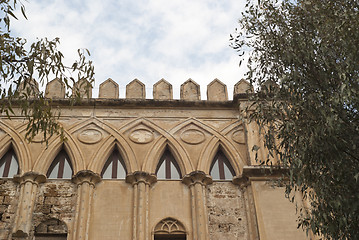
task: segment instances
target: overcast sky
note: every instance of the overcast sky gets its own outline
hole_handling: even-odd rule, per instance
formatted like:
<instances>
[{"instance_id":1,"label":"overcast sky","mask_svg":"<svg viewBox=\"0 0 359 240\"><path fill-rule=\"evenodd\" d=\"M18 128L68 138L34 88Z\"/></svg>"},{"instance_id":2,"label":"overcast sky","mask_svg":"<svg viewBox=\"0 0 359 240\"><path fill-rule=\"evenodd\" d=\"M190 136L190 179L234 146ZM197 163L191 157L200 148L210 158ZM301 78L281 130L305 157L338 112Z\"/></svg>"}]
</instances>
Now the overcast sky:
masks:
<instances>
[{"instance_id":1,"label":"overcast sky","mask_svg":"<svg viewBox=\"0 0 359 240\"><path fill-rule=\"evenodd\" d=\"M233 90L233 85L243 78L246 70L244 66L239 68L238 64L240 60L235 51L229 47L229 35L234 32L245 1L231 0L129 0L52 0L28 0L25 4L28 20L12 21L12 31L16 34L24 37L31 41L45 37L52 39L59 36L61 42L60 49L64 54L67 62L71 62L75 60L78 48L87 48L92 53L90 58L95 64L95 86L92 97L98 97L98 85L110 77L120 85L120 98L125 97L125 86L136 77L146 85L146 98L152 98L152 85L162 78L173 84L174 99L179 99L180 85L190 77L201 86L201 98L206 99L206 87L213 79L218 78L227 85L229 96L232 100Z\"/></svg>"}]
</instances>

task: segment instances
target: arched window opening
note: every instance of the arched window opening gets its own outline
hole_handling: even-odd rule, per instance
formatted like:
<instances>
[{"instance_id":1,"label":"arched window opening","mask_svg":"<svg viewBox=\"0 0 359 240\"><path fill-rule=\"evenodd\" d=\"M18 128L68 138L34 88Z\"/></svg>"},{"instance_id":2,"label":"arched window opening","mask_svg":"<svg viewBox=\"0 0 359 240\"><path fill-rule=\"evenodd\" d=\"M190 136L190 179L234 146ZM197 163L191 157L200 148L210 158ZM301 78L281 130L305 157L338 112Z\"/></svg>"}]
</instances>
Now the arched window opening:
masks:
<instances>
[{"instance_id":1,"label":"arched window opening","mask_svg":"<svg viewBox=\"0 0 359 240\"><path fill-rule=\"evenodd\" d=\"M35 229L35 234L34 232L35 240L66 240L67 238L67 228L66 224L62 221L57 219L50 219L48 220L43 222L38 225Z\"/></svg>"},{"instance_id":2,"label":"arched window opening","mask_svg":"<svg viewBox=\"0 0 359 240\"><path fill-rule=\"evenodd\" d=\"M0 177L6 178L10 177L10 178L19 173L19 166L16 155L13 149L11 148L10 148L1 159L0 162Z\"/></svg>"},{"instance_id":3,"label":"arched window opening","mask_svg":"<svg viewBox=\"0 0 359 240\"><path fill-rule=\"evenodd\" d=\"M161 158L158 165L156 170L156 174L158 179L180 179L182 178L180 169L176 161L171 153L168 149L166 149Z\"/></svg>"},{"instance_id":4,"label":"arched window opening","mask_svg":"<svg viewBox=\"0 0 359 240\"><path fill-rule=\"evenodd\" d=\"M125 179L127 172L125 164L118 150L115 148L111 155L109 157L105 164L101 173L102 178L105 179Z\"/></svg>"},{"instance_id":5,"label":"arched window opening","mask_svg":"<svg viewBox=\"0 0 359 240\"><path fill-rule=\"evenodd\" d=\"M229 161L222 151L220 150L219 149L212 162L212 164L210 170L210 174L214 180L231 180L235 176L235 172Z\"/></svg>"},{"instance_id":6,"label":"arched window opening","mask_svg":"<svg viewBox=\"0 0 359 240\"><path fill-rule=\"evenodd\" d=\"M72 177L73 173L72 165L71 164L70 159L67 154L65 150L62 149L58 154L50 166L47 173L47 177L50 179L69 179Z\"/></svg>"},{"instance_id":7,"label":"arched window opening","mask_svg":"<svg viewBox=\"0 0 359 240\"><path fill-rule=\"evenodd\" d=\"M183 224L176 220L172 218L167 218L162 220L156 225L156 226L154 230L154 240L186 240L186 232L184 227Z\"/></svg>"}]
</instances>

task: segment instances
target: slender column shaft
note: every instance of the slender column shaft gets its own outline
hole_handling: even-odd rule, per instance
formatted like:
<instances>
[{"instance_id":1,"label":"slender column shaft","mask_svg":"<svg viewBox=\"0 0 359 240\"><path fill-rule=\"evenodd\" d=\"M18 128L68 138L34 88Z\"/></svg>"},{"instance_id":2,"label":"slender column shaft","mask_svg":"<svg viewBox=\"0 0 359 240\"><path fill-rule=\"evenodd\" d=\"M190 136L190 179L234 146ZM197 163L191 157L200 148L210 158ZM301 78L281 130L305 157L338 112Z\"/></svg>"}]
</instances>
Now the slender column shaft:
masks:
<instances>
[{"instance_id":1,"label":"slender column shaft","mask_svg":"<svg viewBox=\"0 0 359 240\"><path fill-rule=\"evenodd\" d=\"M91 212L92 198L95 187L95 185L101 181L101 177L97 174L96 174L91 171L85 170L77 173L73 178L73 182L77 184L77 201L75 221L74 220L73 239L80 240L88 240L89 225L91 216Z\"/></svg>"},{"instance_id":2,"label":"slender column shaft","mask_svg":"<svg viewBox=\"0 0 359 240\"><path fill-rule=\"evenodd\" d=\"M145 234L146 230L145 229L146 223L146 218L145 211L146 213L145 194L146 196L145 187L145 183L141 181L141 182L138 183L138 190L139 194L137 195L139 196L138 203L139 201L138 208L138 232L139 240L145 240Z\"/></svg>"},{"instance_id":3,"label":"slender column shaft","mask_svg":"<svg viewBox=\"0 0 359 240\"><path fill-rule=\"evenodd\" d=\"M32 222L32 216L34 208L37 191L39 184L46 181L46 176L33 172L28 172L20 176L15 176L14 180L20 183L20 195L19 204L16 213L14 227L12 237L20 237L26 238L29 234Z\"/></svg>"},{"instance_id":4,"label":"slender column shaft","mask_svg":"<svg viewBox=\"0 0 359 240\"><path fill-rule=\"evenodd\" d=\"M205 186L212 183L212 178L208 175L201 171L196 171L187 175L183 178L182 182L189 186L191 193L192 222L193 230L193 240L205 240L209 239L208 221L208 217L206 203L207 199L206 198L205 190Z\"/></svg>"},{"instance_id":5,"label":"slender column shaft","mask_svg":"<svg viewBox=\"0 0 359 240\"><path fill-rule=\"evenodd\" d=\"M191 196L191 206L192 222L193 240L197 240L197 231L198 233L197 226L197 221L196 206L196 202L194 186L192 185L190 185L189 188L190 188Z\"/></svg>"},{"instance_id":6,"label":"slender column shaft","mask_svg":"<svg viewBox=\"0 0 359 240\"><path fill-rule=\"evenodd\" d=\"M196 204L197 222L198 226L197 233L198 240L203 240L207 239L206 236L206 229L208 229L208 219L205 218L205 211L207 211L208 210L204 209L204 202L203 191L202 187L203 187L201 183L196 183L194 184L195 194Z\"/></svg>"},{"instance_id":7,"label":"slender column shaft","mask_svg":"<svg viewBox=\"0 0 359 240\"><path fill-rule=\"evenodd\" d=\"M145 223L145 239L148 240L150 239L150 235L149 222L149 207L150 191L150 186L151 185L147 184L145 186L145 193L146 191L145 198L145 218L147 221Z\"/></svg>"},{"instance_id":8,"label":"slender column shaft","mask_svg":"<svg viewBox=\"0 0 359 240\"><path fill-rule=\"evenodd\" d=\"M145 172L138 171L131 174L127 175L126 182L132 184L134 192L133 197L134 195L133 204L133 235L132 240L149 240L150 238L149 225L148 220L149 222L149 200L150 188L151 184L155 183L157 180L156 176Z\"/></svg>"},{"instance_id":9,"label":"slender column shaft","mask_svg":"<svg viewBox=\"0 0 359 240\"><path fill-rule=\"evenodd\" d=\"M136 183L133 187L133 238L134 240L138 239L137 232L137 224L138 206L138 191L137 189L138 187Z\"/></svg>"}]
</instances>

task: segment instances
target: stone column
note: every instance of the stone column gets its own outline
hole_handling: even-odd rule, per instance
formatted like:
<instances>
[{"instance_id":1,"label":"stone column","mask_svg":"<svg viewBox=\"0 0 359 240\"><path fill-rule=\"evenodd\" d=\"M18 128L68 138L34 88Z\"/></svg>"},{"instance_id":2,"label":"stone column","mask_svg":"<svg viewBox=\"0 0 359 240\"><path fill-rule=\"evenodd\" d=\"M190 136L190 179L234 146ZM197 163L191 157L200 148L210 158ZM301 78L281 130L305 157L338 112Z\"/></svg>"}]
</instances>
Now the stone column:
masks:
<instances>
[{"instance_id":1,"label":"stone column","mask_svg":"<svg viewBox=\"0 0 359 240\"><path fill-rule=\"evenodd\" d=\"M76 209L73 227L72 239L77 240L87 240L88 238L89 227L91 215L91 210L93 194L96 184L101 181L101 176L89 170L83 170L78 172L75 176L73 176L72 180L77 186L77 196Z\"/></svg>"},{"instance_id":2,"label":"stone column","mask_svg":"<svg viewBox=\"0 0 359 240\"><path fill-rule=\"evenodd\" d=\"M20 176L14 176L14 181L20 183L20 191L19 202L16 213L12 237L21 238L28 238L31 227L32 222L32 218L35 202L37 191L39 184L46 181L46 176L35 172L28 172Z\"/></svg>"},{"instance_id":3,"label":"stone column","mask_svg":"<svg viewBox=\"0 0 359 240\"><path fill-rule=\"evenodd\" d=\"M249 240L259 240L259 235L257 222L255 206L252 189L251 183L248 177L244 176L240 176L233 178L232 183L239 186L239 188L243 195L243 199L246 213L247 220L248 232Z\"/></svg>"},{"instance_id":4,"label":"stone column","mask_svg":"<svg viewBox=\"0 0 359 240\"><path fill-rule=\"evenodd\" d=\"M149 221L149 201L150 189L151 185L155 183L157 179L156 175L141 171L137 171L133 173L126 176L126 182L132 184L133 188L133 233L132 240L150 240Z\"/></svg>"},{"instance_id":5,"label":"stone column","mask_svg":"<svg viewBox=\"0 0 359 240\"><path fill-rule=\"evenodd\" d=\"M189 186L191 195L191 204L192 220L193 236L193 240L205 240L209 239L208 220L206 191L205 186L212 183L212 178L208 175L201 171L195 171L191 173L184 176L182 182L188 186Z\"/></svg>"}]
</instances>

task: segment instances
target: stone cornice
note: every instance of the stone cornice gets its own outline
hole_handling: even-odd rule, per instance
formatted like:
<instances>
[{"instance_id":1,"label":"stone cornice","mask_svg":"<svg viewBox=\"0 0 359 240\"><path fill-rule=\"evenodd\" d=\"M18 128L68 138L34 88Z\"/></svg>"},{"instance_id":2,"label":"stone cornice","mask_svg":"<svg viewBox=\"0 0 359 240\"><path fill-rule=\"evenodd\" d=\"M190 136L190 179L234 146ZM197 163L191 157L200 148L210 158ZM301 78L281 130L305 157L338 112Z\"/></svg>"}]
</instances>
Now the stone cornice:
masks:
<instances>
[{"instance_id":1,"label":"stone cornice","mask_svg":"<svg viewBox=\"0 0 359 240\"><path fill-rule=\"evenodd\" d=\"M263 181L279 179L280 178L287 179L289 169L287 168L275 166L245 166L241 175L234 177L232 181L234 185L244 186L248 185L250 181Z\"/></svg>"}]
</instances>

